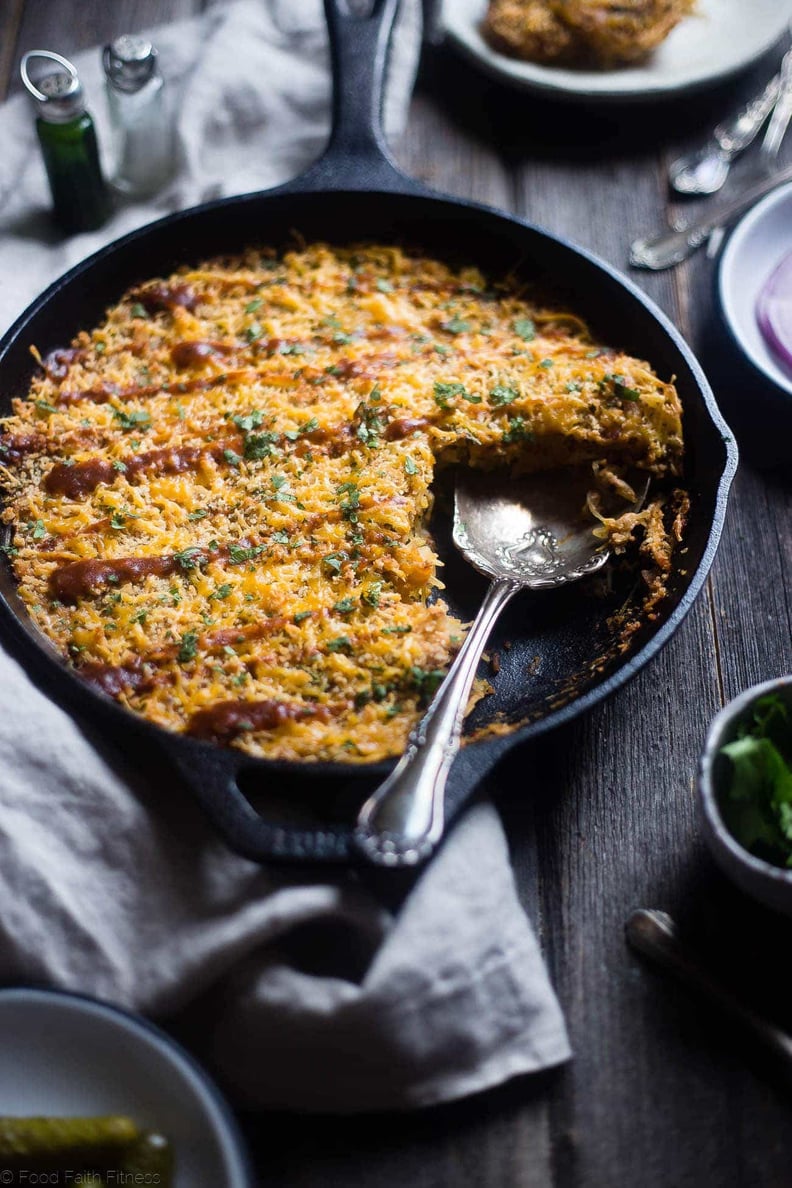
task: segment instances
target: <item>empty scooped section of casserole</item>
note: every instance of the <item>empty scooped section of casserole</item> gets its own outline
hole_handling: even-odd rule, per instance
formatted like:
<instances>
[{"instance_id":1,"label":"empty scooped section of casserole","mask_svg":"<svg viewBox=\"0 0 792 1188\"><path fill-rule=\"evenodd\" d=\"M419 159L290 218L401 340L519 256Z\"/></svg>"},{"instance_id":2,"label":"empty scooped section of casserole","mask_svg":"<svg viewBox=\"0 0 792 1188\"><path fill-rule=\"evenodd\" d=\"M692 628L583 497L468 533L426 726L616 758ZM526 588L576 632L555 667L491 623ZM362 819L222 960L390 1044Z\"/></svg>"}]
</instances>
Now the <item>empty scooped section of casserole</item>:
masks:
<instances>
[{"instance_id":1,"label":"empty scooped section of casserole","mask_svg":"<svg viewBox=\"0 0 792 1188\"><path fill-rule=\"evenodd\" d=\"M141 284L125 295L100 326L41 359L40 373L0 430L0 455L13 562L22 596L36 622L90 684L162 726L274 758L368 761L397 753L463 639L464 629L443 603L434 547L426 532L436 468L453 463L532 470L591 462L593 498L604 485L617 493L627 471L638 467L666 485L681 469L682 435L678 393L644 362L597 343L574 313L542 306L511 281L493 284L473 268L453 270L442 262L381 245L342 249L317 244L280 255L261 251ZM619 548L646 546L648 518L627 525L616 516L605 522ZM673 537L659 486L651 530L671 555Z\"/></svg>"}]
</instances>

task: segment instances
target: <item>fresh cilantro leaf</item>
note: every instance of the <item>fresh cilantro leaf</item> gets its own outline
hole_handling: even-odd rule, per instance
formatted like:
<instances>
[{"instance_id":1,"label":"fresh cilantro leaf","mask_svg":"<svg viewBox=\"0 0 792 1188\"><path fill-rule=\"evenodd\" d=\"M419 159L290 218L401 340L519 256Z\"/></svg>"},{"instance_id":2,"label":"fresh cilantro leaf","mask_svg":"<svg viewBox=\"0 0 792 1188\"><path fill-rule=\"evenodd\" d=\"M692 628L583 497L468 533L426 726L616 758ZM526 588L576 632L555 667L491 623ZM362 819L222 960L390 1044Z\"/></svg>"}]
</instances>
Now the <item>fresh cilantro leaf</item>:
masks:
<instances>
[{"instance_id":1,"label":"fresh cilantro leaf","mask_svg":"<svg viewBox=\"0 0 792 1188\"><path fill-rule=\"evenodd\" d=\"M490 403L494 406L508 405L519 397L519 392L516 388L502 384L498 384L491 389L489 395Z\"/></svg>"},{"instance_id":2,"label":"fresh cilantro leaf","mask_svg":"<svg viewBox=\"0 0 792 1188\"><path fill-rule=\"evenodd\" d=\"M536 331L534 322L528 318L523 318L515 321L513 325L513 330L519 337L525 341L532 341L535 337Z\"/></svg>"},{"instance_id":3,"label":"fresh cilantro leaf","mask_svg":"<svg viewBox=\"0 0 792 1188\"><path fill-rule=\"evenodd\" d=\"M196 658L197 652L198 634L195 630L186 632L182 636L180 646L177 657L179 664L185 664Z\"/></svg>"},{"instance_id":4,"label":"fresh cilantro leaf","mask_svg":"<svg viewBox=\"0 0 792 1188\"><path fill-rule=\"evenodd\" d=\"M445 331L454 335L464 333L471 330L471 323L454 315L451 319L441 323L440 328Z\"/></svg>"},{"instance_id":5,"label":"fresh cilantro leaf","mask_svg":"<svg viewBox=\"0 0 792 1188\"><path fill-rule=\"evenodd\" d=\"M135 429L146 429L150 427L151 423L151 414L146 410L132 410L130 413L123 409L113 406L112 410L114 418L117 420L122 430L127 431Z\"/></svg>"}]
</instances>

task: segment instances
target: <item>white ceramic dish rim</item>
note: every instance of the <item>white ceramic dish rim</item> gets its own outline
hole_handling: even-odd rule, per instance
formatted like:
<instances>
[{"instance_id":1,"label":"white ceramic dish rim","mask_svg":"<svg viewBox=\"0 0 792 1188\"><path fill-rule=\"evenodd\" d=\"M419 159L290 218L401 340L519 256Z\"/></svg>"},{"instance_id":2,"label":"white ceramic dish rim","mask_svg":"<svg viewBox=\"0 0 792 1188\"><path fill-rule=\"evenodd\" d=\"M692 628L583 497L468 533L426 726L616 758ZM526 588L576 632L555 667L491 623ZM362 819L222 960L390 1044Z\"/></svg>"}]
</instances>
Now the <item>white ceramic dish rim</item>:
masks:
<instances>
[{"instance_id":1,"label":"white ceramic dish rim","mask_svg":"<svg viewBox=\"0 0 792 1188\"><path fill-rule=\"evenodd\" d=\"M257 1188L243 1138L229 1106L198 1062L178 1043L154 1024L120 1007L80 993L41 987L13 986L0 986L0 1004L4 1001L27 1003L43 1002L51 1006L66 1005L87 1015L97 1015L125 1029L134 1036L135 1041L154 1047L181 1072L188 1082L213 1126L227 1171L236 1178L232 1181L242 1188Z\"/></svg>"},{"instance_id":2,"label":"white ceramic dish rim","mask_svg":"<svg viewBox=\"0 0 792 1188\"><path fill-rule=\"evenodd\" d=\"M710 725L700 762L698 786L702 808L713 831L719 841L741 865L776 885L780 885L792 890L792 869L785 869L752 855L733 836L725 825L718 805L712 778L712 768L719 749L725 728L736 718L740 717L758 698L792 686L792 675L767 681L749 688L732 700L715 716Z\"/></svg>"},{"instance_id":3,"label":"white ceramic dish rim","mask_svg":"<svg viewBox=\"0 0 792 1188\"><path fill-rule=\"evenodd\" d=\"M490 47L479 31L477 23L469 15L474 0L442 0L440 26L447 37L466 55L490 74L504 82L526 90L539 92L558 99L615 102L641 102L691 94L731 78L759 59L780 40L792 19L792 7L774 14L769 0L766 9L768 16L777 15L778 19L756 43L747 42L749 47L743 55L724 66L719 66L712 59L709 66L680 78L657 70L655 80L651 76L651 68L636 68L634 72L611 72L577 71L519 61ZM619 73L621 85L615 84L613 78ZM678 29L669 36L672 40Z\"/></svg>"},{"instance_id":4,"label":"white ceramic dish rim","mask_svg":"<svg viewBox=\"0 0 792 1188\"><path fill-rule=\"evenodd\" d=\"M741 219L732 232L721 256L718 269L718 300L728 330L739 349L749 361L773 386L787 395L792 396L792 376L786 377L778 364L769 366L767 360L753 348L740 329L742 320L736 310L733 296L735 289L732 278L737 258L747 239L761 222L778 206L788 202L792 206L792 182L779 187L764 198ZM792 230L789 240L777 256L776 264L792 249Z\"/></svg>"}]
</instances>

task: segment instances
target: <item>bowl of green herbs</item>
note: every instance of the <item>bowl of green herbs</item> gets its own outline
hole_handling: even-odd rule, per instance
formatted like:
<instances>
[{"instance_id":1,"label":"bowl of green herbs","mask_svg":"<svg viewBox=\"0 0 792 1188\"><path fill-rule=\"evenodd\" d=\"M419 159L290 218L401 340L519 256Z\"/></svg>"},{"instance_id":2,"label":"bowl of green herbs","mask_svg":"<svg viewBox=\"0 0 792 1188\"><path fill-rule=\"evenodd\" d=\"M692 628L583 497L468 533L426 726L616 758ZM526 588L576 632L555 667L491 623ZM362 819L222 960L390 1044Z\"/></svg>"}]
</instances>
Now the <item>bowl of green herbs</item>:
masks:
<instances>
[{"instance_id":1,"label":"bowl of green herbs","mask_svg":"<svg viewBox=\"0 0 792 1188\"><path fill-rule=\"evenodd\" d=\"M792 915L792 677L784 677L752 687L728 704L715 718L710 727L700 765L699 788L704 836L717 862L741 889L773 908Z\"/></svg>"}]
</instances>

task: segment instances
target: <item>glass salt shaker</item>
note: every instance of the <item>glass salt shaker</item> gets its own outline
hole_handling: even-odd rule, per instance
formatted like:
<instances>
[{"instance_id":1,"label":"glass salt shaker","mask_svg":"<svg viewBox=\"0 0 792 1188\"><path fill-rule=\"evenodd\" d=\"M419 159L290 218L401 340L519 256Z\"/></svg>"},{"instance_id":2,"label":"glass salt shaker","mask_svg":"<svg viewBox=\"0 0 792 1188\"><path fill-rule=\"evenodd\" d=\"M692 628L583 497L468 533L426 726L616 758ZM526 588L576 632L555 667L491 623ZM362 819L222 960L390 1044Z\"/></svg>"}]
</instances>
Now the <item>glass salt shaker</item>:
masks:
<instances>
[{"instance_id":1,"label":"glass salt shaker","mask_svg":"<svg viewBox=\"0 0 792 1188\"><path fill-rule=\"evenodd\" d=\"M164 92L164 83L157 66L157 51L146 38L125 34L104 47L103 56L107 96L113 137L114 165L111 177L113 187L136 198L150 196L162 187L172 175L174 162L172 126Z\"/></svg>"},{"instance_id":2,"label":"glass salt shaker","mask_svg":"<svg viewBox=\"0 0 792 1188\"><path fill-rule=\"evenodd\" d=\"M25 53L20 66L21 79L33 99L36 112L36 130L53 198L53 214L60 227L69 234L98 229L110 214L110 198L101 170L94 124L85 104L82 86L74 66L59 54L43 50ZM44 74L38 60L44 63Z\"/></svg>"}]
</instances>

